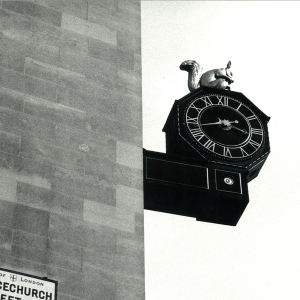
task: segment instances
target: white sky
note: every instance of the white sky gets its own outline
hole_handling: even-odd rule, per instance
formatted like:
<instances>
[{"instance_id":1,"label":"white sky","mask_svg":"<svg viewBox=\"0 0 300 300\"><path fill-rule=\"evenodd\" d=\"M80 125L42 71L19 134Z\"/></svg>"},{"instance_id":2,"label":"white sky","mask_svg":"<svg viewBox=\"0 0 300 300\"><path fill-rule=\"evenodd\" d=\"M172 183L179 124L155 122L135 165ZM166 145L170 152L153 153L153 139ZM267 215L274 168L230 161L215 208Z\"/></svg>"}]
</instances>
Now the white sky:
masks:
<instances>
[{"instance_id":1,"label":"white sky","mask_svg":"<svg viewBox=\"0 0 300 300\"><path fill-rule=\"evenodd\" d=\"M142 1L142 44L144 135L144 149L165 152L165 139L162 128L175 99L179 99L189 92L187 86L187 73L179 69L180 63L188 59L194 59L204 67L204 71L225 66L230 59L235 79L231 90L242 92L270 117L269 128L271 153L259 176L249 184L250 202L236 227L199 222L194 219L174 215L145 211L146 300L266 300L300 300L300 244L299 238L300 218L299 174L300 160L300 98L299 94L300 52L300 2L272 1L239 2L191 1Z\"/></svg>"}]
</instances>

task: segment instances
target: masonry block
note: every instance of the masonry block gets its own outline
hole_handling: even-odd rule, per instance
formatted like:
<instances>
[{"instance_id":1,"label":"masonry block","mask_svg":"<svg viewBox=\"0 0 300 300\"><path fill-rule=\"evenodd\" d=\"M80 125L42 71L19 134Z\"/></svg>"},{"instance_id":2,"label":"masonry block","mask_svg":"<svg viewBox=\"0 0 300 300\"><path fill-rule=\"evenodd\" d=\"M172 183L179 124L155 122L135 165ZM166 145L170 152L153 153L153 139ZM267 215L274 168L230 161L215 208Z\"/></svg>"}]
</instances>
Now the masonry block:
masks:
<instances>
[{"instance_id":1,"label":"masonry block","mask_svg":"<svg viewBox=\"0 0 300 300\"><path fill-rule=\"evenodd\" d=\"M73 244L58 240L49 238L48 241L49 250L48 251L48 264L55 267L61 268L63 269L80 273L82 270L82 247Z\"/></svg>"},{"instance_id":2,"label":"masonry block","mask_svg":"<svg viewBox=\"0 0 300 300\"><path fill-rule=\"evenodd\" d=\"M101 24L96 24L88 21L71 15L63 14L62 19L61 28L69 30L97 39L110 44L115 45L117 44L117 35L116 31L110 29L107 27L99 25Z\"/></svg>"},{"instance_id":3,"label":"masonry block","mask_svg":"<svg viewBox=\"0 0 300 300\"><path fill-rule=\"evenodd\" d=\"M58 287L58 293L67 294L75 297L79 297L81 300L84 296L84 277L82 273L67 270L55 267L50 266L49 265L47 269L48 273L48 278L55 278L61 283Z\"/></svg>"},{"instance_id":4,"label":"masonry block","mask_svg":"<svg viewBox=\"0 0 300 300\"><path fill-rule=\"evenodd\" d=\"M24 93L38 97L44 99L52 101L56 101L56 85L52 83L35 78L30 77L16 72L5 69L0 66L0 85L7 88Z\"/></svg>"},{"instance_id":5,"label":"masonry block","mask_svg":"<svg viewBox=\"0 0 300 300\"><path fill-rule=\"evenodd\" d=\"M46 0L38 0L38 3L41 5L52 8L59 11L65 12L68 14L76 16L80 18L86 19L88 4L87 6L87 1L81 0L50 0L52 1Z\"/></svg>"},{"instance_id":6,"label":"masonry block","mask_svg":"<svg viewBox=\"0 0 300 300\"><path fill-rule=\"evenodd\" d=\"M13 110L20 111L22 111L24 107L24 98L22 93L19 93L15 91L1 87L0 88L0 106L3 107L9 108Z\"/></svg>"},{"instance_id":7,"label":"masonry block","mask_svg":"<svg viewBox=\"0 0 300 300\"><path fill-rule=\"evenodd\" d=\"M5 9L13 11L17 13L18 13L35 17L40 19L44 21L45 22L58 26L60 26L62 13L56 10L51 9L40 5L35 3L24 1L2 1L2 7Z\"/></svg>"},{"instance_id":8,"label":"masonry block","mask_svg":"<svg viewBox=\"0 0 300 300\"><path fill-rule=\"evenodd\" d=\"M0 227L0 250L2 255L10 256L9 255L11 254L11 250L12 232L12 228Z\"/></svg>"},{"instance_id":9,"label":"masonry block","mask_svg":"<svg viewBox=\"0 0 300 300\"><path fill-rule=\"evenodd\" d=\"M45 236L48 234L49 226L49 213L45 211L33 208L18 204L17 203L14 210L13 219L13 224L12 224L14 229L22 230L29 233L36 234L43 236Z\"/></svg>"},{"instance_id":10,"label":"masonry block","mask_svg":"<svg viewBox=\"0 0 300 300\"><path fill-rule=\"evenodd\" d=\"M12 202L16 202L16 191L17 183L16 178L6 176L5 172L1 172L0 175L0 187L1 185L0 194L0 199Z\"/></svg>"},{"instance_id":11,"label":"masonry block","mask_svg":"<svg viewBox=\"0 0 300 300\"><path fill-rule=\"evenodd\" d=\"M85 240L84 229L82 220L63 216L57 214L51 213L49 219L49 231L48 235L50 238L81 246L84 245Z\"/></svg>"},{"instance_id":12,"label":"masonry block","mask_svg":"<svg viewBox=\"0 0 300 300\"><path fill-rule=\"evenodd\" d=\"M123 165L130 167L135 168L142 170L142 163L141 163L143 155L141 148L136 146L121 142L118 141L116 146L117 152L116 162Z\"/></svg>"},{"instance_id":13,"label":"masonry block","mask_svg":"<svg viewBox=\"0 0 300 300\"><path fill-rule=\"evenodd\" d=\"M120 208L126 208L132 210L130 211L138 212L142 213L144 208L143 202L144 200L143 195L143 191L125 186L119 185L118 185L116 189L116 206Z\"/></svg>"},{"instance_id":14,"label":"masonry block","mask_svg":"<svg viewBox=\"0 0 300 300\"><path fill-rule=\"evenodd\" d=\"M116 290L115 276L113 273L109 273L104 270L97 268L84 264L84 272L85 294L85 298L88 300L92 300L101 295L101 300L115 300L117 291Z\"/></svg>"},{"instance_id":15,"label":"masonry block","mask_svg":"<svg viewBox=\"0 0 300 300\"><path fill-rule=\"evenodd\" d=\"M27 248L32 248L37 249L42 251L46 251L48 246L47 238L46 236L42 236L35 234L29 233L22 230L13 230L12 240L12 244L18 247Z\"/></svg>"}]
</instances>

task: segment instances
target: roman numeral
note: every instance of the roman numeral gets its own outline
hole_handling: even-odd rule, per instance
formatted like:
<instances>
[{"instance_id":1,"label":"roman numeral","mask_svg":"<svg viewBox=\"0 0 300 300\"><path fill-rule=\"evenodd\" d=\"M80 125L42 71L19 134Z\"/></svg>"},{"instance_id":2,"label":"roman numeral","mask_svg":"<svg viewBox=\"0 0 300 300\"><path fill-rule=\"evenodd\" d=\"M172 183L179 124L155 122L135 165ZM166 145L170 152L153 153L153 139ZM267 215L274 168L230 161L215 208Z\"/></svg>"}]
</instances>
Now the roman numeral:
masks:
<instances>
[{"instance_id":1,"label":"roman numeral","mask_svg":"<svg viewBox=\"0 0 300 300\"><path fill-rule=\"evenodd\" d=\"M256 117L257 116L253 115L246 118L249 122L250 121L256 119Z\"/></svg>"},{"instance_id":2,"label":"roman numeral","mask_svg":"<svg viewBox=\"0 0 300 300\"><path fill-rule=\"evenodd\" d=\"M249 141L249 142L255 149L259 148L260 144L252 140Z\"/></svg>"},{"instance_id":3,"label":"roman numeral","mask_svg":"<svg viewBox=\"0 0 300 300\"><path fill-rule=\"evenodd\" d=\"M203 131L199 128L194 128L196 129L190 129L190 131L194 138L198 141L204 136L204 135Z\"/></svg>"},{"instance_id":4,"label":"roman numeral","mask_svg":"<svg viewBox=\"0 0 300 300\"><path fill-rule=\"evenodd\" d=\"M228 97L218 96L217 95L218 101L219 99L218 105L221 105L228 106Z\"/></svg>"},{"instance_id":5,"label":"roman numeral","mask_svg":"<svg viewBox=\"0 0 300 300\"><path fill-rule=\"evenodd\" d=\"M189 124L199 125L198 122L198 117L194 118L187 116L186 118L186 122Z\"/></svg>"},{"instance_id":6,"label":"roman numeral","mask_svg":"<svg viewBox=\"0 0 300 300\"><path fill-rule=\"evenodd\" d=\"M240 148L242 153L243 158L244 157L250 155L242 148Z\"/></svg>"},{"instance_id":7,"label":"roman numeral","mask_svg":"<svg viewBox=\"0 0 300 300\"><path fill-rule=\"evenodd\" d=\"M208 149L214 152L215 150L215 143L213 141L209 140L203 145L203 146Z\"/></svg>"},{"instance_id":8,"label":"roman numeral","mask_svg":"<svg viewBox=\"0 0 300 300\"><path fill-rule=\"evenodd\" d=\"M213 105L213 104L208 96L205 97L201 99L204 101L206 107L209 106Z\"/></svg>"},{"instance_id":9,"label":"roman numeral","mask_svg":"<svg viewBox=\"0 0 300 300\"><path fill-rule=\"evenodd\" d=\"M238 111L242 105L241 103L237 108Z\"/></svg>"},{"instance_id":10,"label":"roman numeral","mask_svg":"<svg viewBox=\"0 0 300 300\"><path fill-rule=\"evenodd\" d=\"M224 147L223 152L223 156L230 157L232 157L230 150L228 148Z\"/></svg>"},{"instance_id":11,"label":"roman numeral","mask_svg":"<svg viewBox=\"0 0 300 300\"><path fill-rule=\"evenodd\" d=\"M263 133L262 129L251 128L251 132L252 134L263 135Z\"/></svg>"},{"instance_id":12,"label":"roman numeral","mask_svg":"<svg viewBox=\"0 0 300 300\"><path fill-rule=\"evenodd\" d=\"M190 108L197 110L199 113L203 110L202 109L197 107L193 104L192 105L191 103Z\"/></svg>"}]
</instances>

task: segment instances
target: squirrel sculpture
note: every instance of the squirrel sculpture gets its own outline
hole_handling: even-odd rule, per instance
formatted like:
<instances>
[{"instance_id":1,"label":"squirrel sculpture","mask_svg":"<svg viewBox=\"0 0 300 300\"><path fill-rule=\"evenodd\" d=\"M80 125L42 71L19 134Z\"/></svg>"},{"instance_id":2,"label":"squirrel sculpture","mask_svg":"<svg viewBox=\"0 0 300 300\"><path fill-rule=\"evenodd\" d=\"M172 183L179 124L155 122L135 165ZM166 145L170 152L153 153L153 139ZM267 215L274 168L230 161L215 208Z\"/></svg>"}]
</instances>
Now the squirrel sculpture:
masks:
<instances>
[{"instance_id":1,"label":"squirrel sculpture","mask_svg":"<svg viewBox=\"0 0 300 300\"><path fill-rule=\"evenodd\" d=\"M180 69L188 72L188 87L191 93L192 92L200 87L205 86L221 89L225 89L230 90L230 84L234 82L232 73L230 69L232 63L229 61L226 68L222 68L210 70L202 74L202 68L196 61L192 60L186 60L180 65Z\"/></svg>"}]
</instances>

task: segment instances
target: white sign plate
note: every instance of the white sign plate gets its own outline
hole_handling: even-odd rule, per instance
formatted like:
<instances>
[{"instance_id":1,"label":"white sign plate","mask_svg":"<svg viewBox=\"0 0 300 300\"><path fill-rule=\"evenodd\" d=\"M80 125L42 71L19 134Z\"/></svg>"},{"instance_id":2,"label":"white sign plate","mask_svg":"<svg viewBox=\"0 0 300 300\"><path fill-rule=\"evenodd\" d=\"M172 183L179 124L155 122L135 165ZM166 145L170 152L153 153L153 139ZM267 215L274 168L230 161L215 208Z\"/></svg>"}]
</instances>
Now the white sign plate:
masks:
<instances>
[{"instance_id":1,"label":"white sign plate","mask_svg":"<svg viewBox=\"0 0 300 300\"><path fill-rule=\"evenodd\" d=\"M37 299L46 300L57 300L57 281L51 280L30 275L12 271L3 269L0 268L0 300L39 300Z\"/></svg>"}]
</instances>

